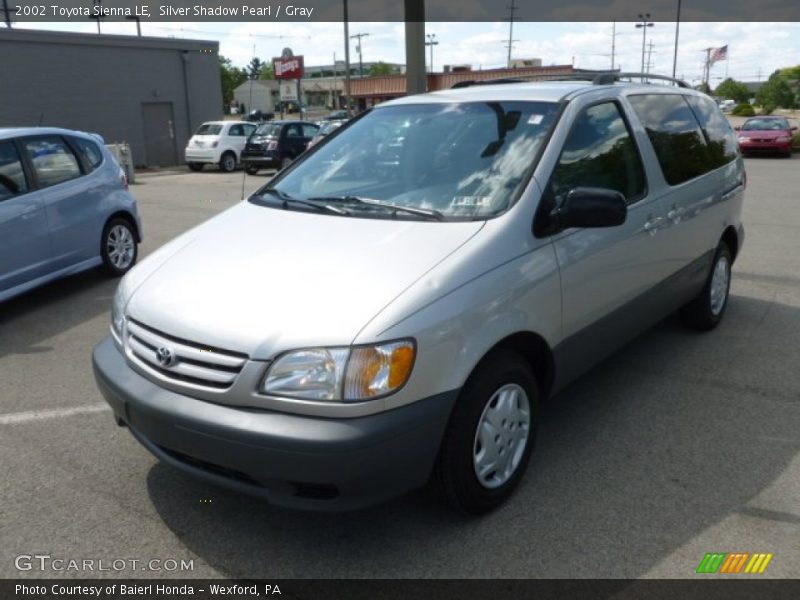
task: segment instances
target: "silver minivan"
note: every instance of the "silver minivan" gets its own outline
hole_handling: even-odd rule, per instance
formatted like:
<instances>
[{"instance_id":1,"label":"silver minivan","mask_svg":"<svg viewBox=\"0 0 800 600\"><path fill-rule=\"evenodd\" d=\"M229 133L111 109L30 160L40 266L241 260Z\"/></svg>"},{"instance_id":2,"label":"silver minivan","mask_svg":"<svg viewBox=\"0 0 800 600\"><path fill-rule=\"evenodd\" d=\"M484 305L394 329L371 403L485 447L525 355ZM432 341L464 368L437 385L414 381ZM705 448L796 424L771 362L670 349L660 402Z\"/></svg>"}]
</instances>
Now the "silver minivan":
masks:
<instances>
[{"instance_id":1,"label":"silver minivan","mask_svg":"<svg viewBox=\"0 0 800 600\"><path fill-rule=\"evenodd\" d=\"M455 507L469 514L481 514L503 502L520 482L531 454L540 404L621 345L677 309L688 326L707 331L717 326L726 311L732 264L744 241L740 215L746 178L734 133L713 100L675 80L662 85L618 82L615 76L592 81L491 83L389 101L347 123L244 201L160 248L122 279L114 299L110 335L93 350L97 383L120 423L160 460L210 481L262 496L276 505L322 510L350 509L381 501L432 482Z\"/></svg>"}]
</instances>

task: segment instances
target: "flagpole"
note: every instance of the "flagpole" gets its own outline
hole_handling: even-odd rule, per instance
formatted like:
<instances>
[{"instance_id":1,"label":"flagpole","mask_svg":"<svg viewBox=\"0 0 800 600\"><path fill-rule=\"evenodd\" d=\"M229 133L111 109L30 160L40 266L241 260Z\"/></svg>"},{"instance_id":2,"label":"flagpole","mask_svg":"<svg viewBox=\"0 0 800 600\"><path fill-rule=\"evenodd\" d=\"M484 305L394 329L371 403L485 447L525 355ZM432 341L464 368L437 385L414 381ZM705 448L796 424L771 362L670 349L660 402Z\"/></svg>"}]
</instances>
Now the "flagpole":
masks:
<instances>
[{"instance_id":1,"label":"flagpole","mask_svg":"<svg viewBox=\"0 0 800 600\"><path fill-rule=\"evenodd\" d=\"M729 57L730 51L729 46L729 42L726 42L726 67L725 78L728 79L729 77Z\"/></svg>"}]
</instances>

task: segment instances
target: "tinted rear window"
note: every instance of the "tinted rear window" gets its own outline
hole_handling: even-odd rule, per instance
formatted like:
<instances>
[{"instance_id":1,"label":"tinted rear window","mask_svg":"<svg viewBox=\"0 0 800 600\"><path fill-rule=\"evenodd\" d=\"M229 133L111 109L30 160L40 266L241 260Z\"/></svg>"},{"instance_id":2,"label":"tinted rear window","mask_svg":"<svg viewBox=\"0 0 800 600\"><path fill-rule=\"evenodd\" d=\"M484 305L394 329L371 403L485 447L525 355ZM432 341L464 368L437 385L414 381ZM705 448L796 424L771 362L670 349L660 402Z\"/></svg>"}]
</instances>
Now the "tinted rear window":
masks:
<instances>
[{"instance_id":1,"label":"tinted rear window","mask_svg":"<svg viewBox=\"0 0 800 600\"><path fill-rule=\"evenodd\" d=\"M219 135L222 129L222 125L216 124L202 124L195 133L195 135Z\"/></svg>"},{"instance_id":2,"label":"tinted rear window","mask_svg":"<svg viewBox=\"0 0 800 600\"><path fill-rule=\"evenodd\" d=\"M71 140L78 149L79 153L83 156L84 160L91 170L95 169L103 162L103 156L99 147L91 141L80 138L71 138Z\"/></svg>"},{"instance_id":3,"label":"tinted rear window","mask_svg":"<svg viewBox=\"0 0 800 600\"><path fill-rule=\"evenodd\" d=\"M9 141L0 142L0 201L27 192L27 183L19 156L13 143Z\"/></svg>"},{"instance_id":4,"label":"tinted rear window","mask_svg":"<svg viewBox=\"0 0 800 600\"><path fill-rule=\"evenodd\" d=\"M653 94L651 95L633 95L628 98L634 110L645 128L656 153L666 181L671 185L678 185L697 177L714 168L709 159L708 150L703 133L695 116L684 96L676 94Z\"/></svg>"},{"instance_id":5,"label":"tinted rear window","mask_svg":"<svg viewBox=\"0 0 800 600\"><path fill-rule=\"evenodd\" d=\"M687 99L697 118L706 137L708 149L708 156L709 166L716 169L734 160L738 154L738 144L733 130L728 121L722 114L714 102L709 98L693 96Z\"/></svg>"}]
</instances>

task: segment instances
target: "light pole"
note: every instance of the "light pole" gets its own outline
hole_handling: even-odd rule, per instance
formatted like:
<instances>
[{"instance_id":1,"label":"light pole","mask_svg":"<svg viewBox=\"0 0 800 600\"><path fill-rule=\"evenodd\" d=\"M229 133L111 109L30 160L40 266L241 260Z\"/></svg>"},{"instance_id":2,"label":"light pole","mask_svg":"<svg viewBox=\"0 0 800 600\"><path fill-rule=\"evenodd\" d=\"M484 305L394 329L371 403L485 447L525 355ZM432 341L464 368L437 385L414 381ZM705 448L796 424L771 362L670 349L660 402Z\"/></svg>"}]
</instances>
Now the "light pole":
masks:
<instances>
[{"instance_id":1,"label":"light pole","mask_svg":"<svg viewBox=\"0 0 800 600\"><path fill-rule=\"evenodd\" d=\"M343 0L343 12L344 34L345 58L345 91L346 113L349 119L351 115L351 84L350 61L349 38L349 27L348 4L348 0Z\"/></svg>"},{"instance_id":2,"label":"light pole","mask_svg":"<svg viewBox=\"0 0 800 600\"><path fill-rule=\"evenodd\" d=\"M436 39L436 33L433 34L426 34L427 40L425 43L425 45L430 47L430 72L432 73L434 72L433 59L433 46L440 44Z\"/></svg>"},{"instance_id":3,"label":"light pole","mask_svg":"<svg viewBox=\"0 0 800 600\"><path fill-rule=\"evenodd\" d=\"M3 0L4 19L7 27L8 28L10 29L12 27L11 22L11 14L8 7L7 0Z\"/></svg>"},{"instance_id":4,"label":"light pole","mask_svg":"<svg viewBox=\"0 0 800 600\"><path fill-rule=\"evenodd\" d=\"M638 14L638 18L640 22L636 24L636 28L641 28L643 32L642 50L642 54L641 73L645 73L645 62L646 40L646 32L648 27L653 27L654 23L650 22L651 13L646 13L642 14Z\"/></svg>"},{"instance_id":5,"label":"light pole","mask_svg":"<svg viewBox=\"0 0 800 600\"><path fill-rule=\"evenodd\" d=\"M127 20L131 20L136 22L137 32L137 36L141 38L141 32L140 17L138 16L133 15L129 15L124 18Z\"/></svg>"},{"instance_id":6,"label":"light pole","mask_svg":"<svg viewBox=\"0 0 800 600\"><path fill-rule=\"evenodd\" d=\"M350 36L351 39L358 39L357 48L359 56L359 76L363 79L363 70L362 47L362 37L368 37L370 33L359 33Z\"/></svg>"},{"instance_id":7,"label":"light pole","mask_svg":"<svg viewBox=\"0 0 800 600\"><path fill-rule=\"evenodd\" d=\"M675 34L674 59L673 57L673 70L672 77L675 78L677 69L678 46L680 29L681 9L682 1L678 0L677 9L676 29Z\"/></svg>"}]
</instances>

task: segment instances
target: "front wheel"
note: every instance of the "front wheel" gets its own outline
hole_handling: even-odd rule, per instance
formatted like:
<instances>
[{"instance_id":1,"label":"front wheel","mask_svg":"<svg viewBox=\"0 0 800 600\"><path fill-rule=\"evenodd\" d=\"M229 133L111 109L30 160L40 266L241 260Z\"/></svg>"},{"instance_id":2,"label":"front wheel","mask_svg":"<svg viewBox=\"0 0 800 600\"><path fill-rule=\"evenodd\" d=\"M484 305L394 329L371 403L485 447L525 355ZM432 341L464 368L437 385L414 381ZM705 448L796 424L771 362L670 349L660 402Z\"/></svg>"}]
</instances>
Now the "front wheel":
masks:
<instances>
[{"instance_id":1,"label":"front wheel","mask_svg":"<svg viewBox=\"0 0 800 600\"><path fill-rule=\"evenodd\" d=\"M701 293L691 302L680 309L679 315L684 324L689 327L701 331L707 331L715 328L721 321L728 303L731 275L732 258L730 250L725 242L721 242L716 250L709 276Z\"/></svg>"},{"instance_id":2,"label":"front wheel","mask_svg":"<svg viewBox=\"0 0 800 600\"><path fill-rule=\"evenodd\" d=\"M517 354L506 350L497 350L484 359L470 377L459 396L445 434L434 471L433 482L453 507L468 515L484 514L503 503L512 493L522 478L531 454L534 439L539 392L529 364Z\"/></svg>"},{"instance_id":3,"label":"front wheel","mask_svg":"<svg viewBox=\"0 0 800 600\"><path fill-rule=\"evenodd\" d=\"M245 168L246 173L250 175L254 175L258 173L259 169L256 165L251 164L247 164L246 163Z\"/></svg>"},{"instance_id":4,"label":"front wheel","mask_svg":"<svg viewBox=\"0 0 800 600\"><path fill-rule=\"evenodd\" d=\"M132 226L126 219L116 218L107 223L103 232L101 250L101 255L103 262L102 269L108 275L115 277L120 277L133 267L136 262L138 251L136 239Z\"/></svg>"}]
</instances>

